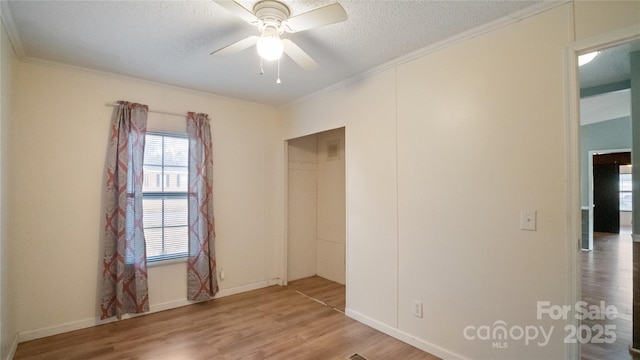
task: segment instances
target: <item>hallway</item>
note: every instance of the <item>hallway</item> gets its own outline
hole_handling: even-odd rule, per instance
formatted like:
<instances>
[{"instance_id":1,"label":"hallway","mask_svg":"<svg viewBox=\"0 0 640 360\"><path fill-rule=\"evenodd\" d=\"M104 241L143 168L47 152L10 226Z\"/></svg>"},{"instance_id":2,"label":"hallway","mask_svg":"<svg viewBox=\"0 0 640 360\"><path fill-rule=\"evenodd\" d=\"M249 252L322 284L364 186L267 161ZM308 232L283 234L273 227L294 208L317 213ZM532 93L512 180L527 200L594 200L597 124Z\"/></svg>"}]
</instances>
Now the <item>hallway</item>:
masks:
<instances>
[{"instance_id":1,"label":"hallway","mask_svg":"<svg viewBox=\"0 0 640 360\"><path fill-rule=\"evenodd\" d=\"M632 342L632 251L631 228L620 228L620 234L608 233L594 233L594 251L582 251L581 281L582 279L582 299L591 305L599 305L602 300L607 305L614 305L618 311L617 319L611 320L585 320L581 323L593 329L593 325L615 325L616 341L611 344L598 344L588 343L581 346L582 360L611 359L632 359L628 349ZM632 358L640 360L640 355Z\"/></svg>"}]
</instances>

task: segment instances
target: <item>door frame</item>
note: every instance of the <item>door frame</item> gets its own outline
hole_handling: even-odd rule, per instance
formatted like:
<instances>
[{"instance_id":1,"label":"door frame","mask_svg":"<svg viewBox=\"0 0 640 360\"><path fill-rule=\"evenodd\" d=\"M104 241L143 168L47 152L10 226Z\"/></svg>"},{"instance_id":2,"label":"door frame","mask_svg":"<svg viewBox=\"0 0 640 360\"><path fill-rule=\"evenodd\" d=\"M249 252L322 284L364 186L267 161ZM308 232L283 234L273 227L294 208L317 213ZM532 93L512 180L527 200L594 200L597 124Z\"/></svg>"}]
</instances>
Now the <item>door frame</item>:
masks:
<instances>
[{"instance_id":1,"label":"door frame","mask_svg":"<svg viewBox=\"0 0 640 360\"><path fill-rule=\"evenodd\" d=\"M631 149L616 149L596 150L592 150L588 151L588 177L587 181L588 185L588 200L589 222L589 232L588 234L589 238L588 249L582 249L592 251L593 249L593 239L594 204L593 165L593 155L600 155L616 153L622 153L627 152L631 153Z\"/></svg>"},{"instance_id":2,"label":"door frame","mask_svg":"<svg viewBox=\"0 0 640 360\"><path fill-rule=\"evenodd\" d=\"M348 157L347 146L348 137L346 124L337 127L301 134L283 139L284 165L283 169L284 183L283 193L284 197L283 231L282 264L281 268L282 274L281 282L283 286L287 286L289 281L288 271L289 267L288 257L289 253L289 175L289 145L290 141L307 136L317 135L334 130L343 129L344 137L342 147L345 165L345 207L347 206L347 183L348 179L347 172ZM345 277L345 302L346 300L346 290L348 286L348 278L347 274L348 264L348 259L347 252L349 239L348 238L348 214L345 208L345 233L344 255L345 261L344 265Z\"/></svg>"},{"instance_id":3,"label":"door frame","mask_svg":"<svg viewBox=\"0 0 640 360\"><path fill-rule=\"evenodd\" d=\"M577 57L582 54L640 39L640 25L633 25L628 27L600 34L596 36L576 41L566 46L564 57L565 61L566 115L566 133L567 179L568 183L567 190L567 220L568 218L566 249L568 255L567 294L568 303L574 304L581 299L581 271L580 267L581 239L581 218L580 175L580 145L579 133L580 127L579 114L580 104ZM580 360L580 344L568 344L566 350L568 359ZM575 316L570 316L569 322L576 326L581 325Z\"/></svg>"}]
</instances>

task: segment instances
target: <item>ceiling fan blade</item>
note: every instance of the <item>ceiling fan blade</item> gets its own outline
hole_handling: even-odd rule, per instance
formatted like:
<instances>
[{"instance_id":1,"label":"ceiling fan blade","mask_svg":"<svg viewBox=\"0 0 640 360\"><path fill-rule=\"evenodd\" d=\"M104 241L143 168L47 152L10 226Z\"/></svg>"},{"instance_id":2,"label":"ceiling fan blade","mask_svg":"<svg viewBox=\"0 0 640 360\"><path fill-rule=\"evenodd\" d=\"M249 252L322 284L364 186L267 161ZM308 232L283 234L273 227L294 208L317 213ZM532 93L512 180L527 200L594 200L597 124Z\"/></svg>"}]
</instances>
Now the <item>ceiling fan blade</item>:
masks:
<instances>
[{"instance_id":1,"label":"ceiling fan blade","mask_svg":"<svg viewBox=\"0 0 640 360\"><path fill-rule=\"evenodd\" d=\"M219 55L227 55L239 52L255 45L260 37L256 36L251 36L244 39L226 46L212 52L210 55L216 54Z\"/></svg>"},{"instance_id":2,"label":"ceiling fan blade","mask_svg":"<svg viewBox=\"0 0 640 360\"><path fill-rule=\"evenodd\" d=\"M302 14L289 18L286 22L285 30L292 33L340 22L347 20L347 15L343 7L338 3L333 3L333 4L318 8Z\"/></svg>"},{"instance_id":3,"label":"ceiling fan blade","mask_svg":"<svg viewBox=\"0 0 640 360\"><path fill-rule=\"evenodd\" d=\"M284 48L283 51L295 62L304 69L308 70L312 70L317 69L318 65L310 56L294 43L288 39L284 39L282 40Z\"/></svg>"},{"instance_id":4,"label":"ceiling fan blade","mask_svg":"<svg viewBox=\"0 0 640 360\"><path fill-rule=\"evenodd\" d=\"M244 7L235 1L229 0L213 0L218 4L235 15L246 21L250 23L254 23L258 21L258 20L254 13Z\"/></svg>"}]
</instances>

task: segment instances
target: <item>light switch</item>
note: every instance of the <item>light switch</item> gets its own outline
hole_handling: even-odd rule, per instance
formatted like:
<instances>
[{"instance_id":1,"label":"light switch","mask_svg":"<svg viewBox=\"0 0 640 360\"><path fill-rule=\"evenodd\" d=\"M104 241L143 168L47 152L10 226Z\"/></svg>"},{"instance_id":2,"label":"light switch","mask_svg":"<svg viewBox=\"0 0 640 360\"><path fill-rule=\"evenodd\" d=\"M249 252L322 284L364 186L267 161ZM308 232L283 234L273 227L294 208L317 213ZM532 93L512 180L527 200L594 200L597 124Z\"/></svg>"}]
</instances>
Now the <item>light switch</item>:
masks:
<instances>
[{"instance_id":1,"label":"light switch","mask_svg":"<svg viewBox=\"0 0 640 360\"><path fill-rule=\"evenodd\" d=\"M521 210L520 225L520 229L523 230L536 231L536 211L534 210Z\"/></svg>"}]
</instances>

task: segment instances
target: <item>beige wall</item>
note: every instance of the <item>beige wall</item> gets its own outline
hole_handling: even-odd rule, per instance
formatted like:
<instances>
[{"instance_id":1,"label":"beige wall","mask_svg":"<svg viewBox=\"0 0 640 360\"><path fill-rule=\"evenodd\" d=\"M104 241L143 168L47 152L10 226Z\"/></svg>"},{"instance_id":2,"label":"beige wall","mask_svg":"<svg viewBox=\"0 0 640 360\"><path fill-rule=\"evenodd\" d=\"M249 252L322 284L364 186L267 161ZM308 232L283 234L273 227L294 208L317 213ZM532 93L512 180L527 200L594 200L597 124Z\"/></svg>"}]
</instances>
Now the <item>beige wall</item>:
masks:
<instances>
[{"instance_id":1,"label":"beige wall","mask_svg":"<svg viewBox=\"0 0 640 360\"><path fill-rule=\"evenodd\" d=\"M276 111L271 107L112 76L60 67L19 62L16 67L15 108L10 127L12 138L20 139L9 144L10 162L6 177L12 184L7 196L9 205L9 236L12 240L13 278L18 285L15 290L16 302L12 309L17 319L16 328L23 340L90 325L96 322L101 254L100 245L103 223L101 192L104 175L104 162L112 108L105 103L121 99L147 104L152 109L176 112L196 111L211 114L214 145L214 187L218 265L226 272L225 280L220 282L221 295L267 285L280 275L275 250L283 237L282 228L272 224L282 217L281 191L283 151ZM186 304L186 263L149 267L150 302L152 311ZM151 126L174 127L179 118L152 114Z\"/></svg>"},{"instance_id":2,"label":"beige wall","mask_svg":"<svg viewBox=\"0 0 640 360\"><path fill-rule=\"evenodd\" d=\"M344 129L341 128L317 134L317 157L318 161L317 182L317 223L316 246L317 250L316 259L316 267L317 275L345 285L345 243L346 233L345 224L346 220L345 207L346 200L345 195L345 155L344 146L345 140ZM328 154L329 146L338 146L336 157Z\"/></svg>"},{"instance_id":3,"label":"beige wall","mask_svg":"<svg viewBox=\"0 0 640 360\"><path fill-rule=\"evenodd\" d=\"M8 186L7 174L9 130L9 123L12 113L13 91L12 93L13 76L16 60L13 48L8 38L4 23L0 22L0 131L0 359L4 359L13 351L17 330L13 309L16 303L15 294L15 281L11 274L12 248L8 231L8 208L7 204Z\"/></svg>"},{"instance_id":4,"label":"beige wall","mask_svg":"<svg viewBox=\"0 0 640 360\"><path fill-rule=\"evenodd\" d=\"M316 275L317 253L316 245L317 239L317 176L318 167L317 158L317 135L310 135L288 141L288 164L287 199L288 203L287 234L288 243L287 250L287 280L291 281L311 276Z\"/></svg>"},{"instance_id":5,"label":"beige wall","mask_svg":"<svg viewBox=\"0 0 640 360\"><path fill-rule=\"evenodd\" d=\"M211 114L215 149L215 185L218 259L227 276L220 284L223 294L266 285L272 279L285 276L284 219L286 140L346 126L347 314L443 357L502 358L524 357L566 358L567 347L556 338L545 348L512 340L507 349L492 349L490 343L463 339L464 326L492 324L499 319L510 325L555 325L558 332L565 323L535 320L535 301L548 300L556 304L572 303L567 285L574 281L568 270L565 173L566 121L563 49L572 42L640 23L640 2L581 1L567 4L388 69L352 84L312 96L279 112L270 107L108 75L15 61L4 28L0 27L1 54L0 169L0 301L1 357L6 356L17 331L22 340L96 324L102 218L101 185L111 109L103 104L120 99L147 103L151 108L177 112L192 110ZM149 268L152 310L185 304L184 263ZM517 230L520 209L538 210L538 229L535 233ZM424 318L413 317L410 312L413 299L424 303ZM163 118L168 127L176 119Z\"/></svg>"},{"instance_id":6,"label":"beige wall","mask_svg":"<svg viewBox=\"0 0 640 360\"><path fill-rule=\"evenodd\" d=\"M346 105L343 117L346 121L347 227L347 308L358 312L364 317L370 318L394 328L397 328L398 298L397 294L398 278L398 234L397 162L396 85L396 69L391 69L370 77L360 82L347 87Z\"/></svg>"},{"instance_id":7,"label":"beige wall","mask_svg":"<svg viewBox=\"0 0 640 360\"><path fill-rule=\"evenodd\" d=\"M347 145L347 314L359 320L443 357L493 358L566 358L572 350L563 342L565 321L535 318L537 301L546 300L556 304L574 304L569 285L576 282L571 266L566 184L567 114L564 51L574 40L574 27L580 38L640 23L638 2L575 3L568 3L374 74L363 80L308 98L283 110L284 138L298 136L346 125ZM492 349L492 342L464 339L463 332L466 326L492 325L501 320L510 325L555 326L556 333L547 346L527 345L522 341L509 340L507 349ZM519 230L519 217L522 209L537 210L538 226L535 232ZM425 315L420 319L411 314L413 300L422 301ZM331 109L333 117L320 116L318 109Z\"/></svg>"},{"instance_id":8,"label":"beige wall","mask_svg":"<svg viewBox=\"0 0 640 360\"><path fill-rule=\"evenodd\" d=\"M283 119L283 125L282 130L284 139L291 139L321 132L329 130L344 127L345 123L345 114L344 112L346 96L345 88L338 88L337 90L312 96L300 104L293 106L283 108L281 115ZM326 107L327 103L332 106Z\"/></svg>"},{"instance_id":9,"label":"beige wall","mask_svg":"<svg viewBox=\"0 0 640 360\"><path fill-rule=\"evenodd\" d=\"M565 274L569 260L566 245L565 129L563 49L571 41L570 6L562 6L398 67L398 215L400 225L398 311L398 328L439 346L469 357L503 359L521 356L547 358L563 358L563 336L555 335L549 345L532 347L518 341L508 341L508 349L492 349L491 342L465 340L461 331L468 325L479 326L501 320L511 325L518 324L565 327L563 321L536 320L536 301L548 300L555 304L569 304ZM537 232L523 231L518 228L521 209L537 210ZM409 310L413 298L424 302L424 318L415 318Z\"/></svg>"},{"instance_id":10,"label":"beige wall","mask_svg":"<svg viewBox=\"0 0 640 360\"><path fill-rule=\"evenodd\" d=\"M632 0L619 1L615 0L594 1L584 0L579 0L574 2L575 20L575 39L579 40L592 37L596 37L604 33L632 26L639 26L640 20L640 1Z\"/></svg>"}]
</instances>

